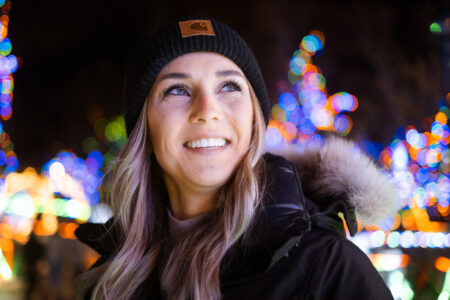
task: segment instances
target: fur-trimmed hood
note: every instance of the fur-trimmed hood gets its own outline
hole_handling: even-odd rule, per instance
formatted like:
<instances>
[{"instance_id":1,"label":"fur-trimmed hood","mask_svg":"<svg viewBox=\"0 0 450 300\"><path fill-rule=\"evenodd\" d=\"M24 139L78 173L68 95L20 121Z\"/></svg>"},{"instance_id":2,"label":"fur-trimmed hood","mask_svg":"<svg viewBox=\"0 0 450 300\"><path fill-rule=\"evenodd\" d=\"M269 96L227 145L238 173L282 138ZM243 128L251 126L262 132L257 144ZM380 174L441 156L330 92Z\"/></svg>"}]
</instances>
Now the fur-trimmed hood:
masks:
<instances>
[{"instance_id":1,"label":"fur-trimmed hood","mask_svg":"<svg viewBox=\"0 0 450 300\"><path fill-rule=\"evenodd\" d=\"M307 147L302 153L297 153L291 150L286 151L281 154L291 160L297 168L302 185L303 193L323 210L337 200L344 200L348 210L355 211L357 219L361 221L363 225L376 225L388 217L394 215L399 208L396 188L390 177L381 170L370 157L365 154L352 142L336 136L331 136L326 139L324 143Z\"/></svg>"}]
</instances>

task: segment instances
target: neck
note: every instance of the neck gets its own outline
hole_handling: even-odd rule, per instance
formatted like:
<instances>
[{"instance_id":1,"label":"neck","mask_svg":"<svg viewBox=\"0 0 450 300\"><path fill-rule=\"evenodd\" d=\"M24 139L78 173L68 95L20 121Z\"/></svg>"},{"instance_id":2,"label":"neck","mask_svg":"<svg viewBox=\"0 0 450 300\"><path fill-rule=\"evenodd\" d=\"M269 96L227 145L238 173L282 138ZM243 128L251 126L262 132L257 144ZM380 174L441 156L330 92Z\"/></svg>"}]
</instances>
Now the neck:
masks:
<instances>
[{"instance_id":1,"label":"neck","mask_svg":"<svg viewBox=\"0 0 450 300\"><path fill-rule=\"evenodd\" d=\"M208 188L184 186L178 185L169 175L164 175L169 198L172 215L179 220L183 220L195 217L212 210L216 207L217 203L216 196L218 188Z\"/></svg>"}]
</instances>

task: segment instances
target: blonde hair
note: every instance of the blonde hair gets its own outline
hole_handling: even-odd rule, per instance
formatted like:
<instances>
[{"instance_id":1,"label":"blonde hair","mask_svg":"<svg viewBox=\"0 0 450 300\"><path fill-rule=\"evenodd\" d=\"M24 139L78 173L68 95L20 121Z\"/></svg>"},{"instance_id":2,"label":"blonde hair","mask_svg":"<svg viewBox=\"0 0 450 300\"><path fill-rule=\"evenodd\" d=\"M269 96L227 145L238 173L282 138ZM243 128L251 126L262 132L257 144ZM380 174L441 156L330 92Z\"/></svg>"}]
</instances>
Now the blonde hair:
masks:
<instances>
[{"instance_id":1,"label":"blonde hair","mask_svg":"<svg viewBox=\"0 0 450 300\"><path fill-rule=\"evenodd\" d=\"M87 291L92 288L91 299L127 299L132 297L143 282L154 271L166 240L168 227L167 212L167 195L164 186L162 171L151 150L147 121L147 98L136 125L124 147L119 154L110 170L105 176L105 188L106 201L111 207L115 217L113 227L119 228L122 238L114 253L105 263L79 276L77 280L77 299L83 299ZM252 138L249 149L235 173L225 185L218 192L218 207L212 211L196 226L176 242L170 254L165 268L162 273L161 285L175 289L174 298L179 299L221 299L219 275L220 263L228 249L241 238L246 242L253 221L261 201L261 194L265 185L263 173L264 161L260 159L264 150L265 124L260 105L250 84L248 83L254 110Z\"/></svg>"}]
</instances>

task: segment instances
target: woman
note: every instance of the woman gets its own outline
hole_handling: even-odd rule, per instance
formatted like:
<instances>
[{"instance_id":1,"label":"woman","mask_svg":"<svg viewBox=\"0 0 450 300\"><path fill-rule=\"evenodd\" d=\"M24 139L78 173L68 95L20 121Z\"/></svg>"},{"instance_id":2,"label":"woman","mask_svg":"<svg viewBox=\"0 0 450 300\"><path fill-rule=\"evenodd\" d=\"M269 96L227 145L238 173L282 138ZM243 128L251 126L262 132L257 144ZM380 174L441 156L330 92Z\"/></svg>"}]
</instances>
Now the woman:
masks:
<instances>
[{"instance_id":1,"label":"woman","mask_svg":"<svg viewBox=\"0 0 450 300\"><path fill-rule=\"evenodd\" d=\"M263 152L265 131L269 117L269 102L263 79L255 57L243 39L228 26L213 19L196 17L182 19L161 28L142 41L131 51L125 72L125 116L128 140L105 181L106 195L114 215L106 224L83 224L75 231L78 239L95 249L102 256L78 281L79 299L392 299L390 292L364 253L345 238L344 224L337 214L343 212L351 235L357 231L356 213L368 221L377 221L391 212L395 198L394 190L369 159L354 149L353 145L338 139L330 139L323 148L312 149L292 157L297 166L283 157Z\"/></svg>"}]
</instances>

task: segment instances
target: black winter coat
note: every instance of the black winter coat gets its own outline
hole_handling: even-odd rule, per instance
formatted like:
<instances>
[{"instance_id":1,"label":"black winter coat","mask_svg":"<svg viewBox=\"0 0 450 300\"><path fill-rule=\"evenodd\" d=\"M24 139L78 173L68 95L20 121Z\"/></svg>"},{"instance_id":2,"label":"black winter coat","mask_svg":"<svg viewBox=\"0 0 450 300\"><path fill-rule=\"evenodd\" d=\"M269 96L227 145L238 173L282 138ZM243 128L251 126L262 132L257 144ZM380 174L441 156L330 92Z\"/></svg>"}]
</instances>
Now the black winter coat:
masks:
<instances>
[{"instance_id":1,"label":"black winter coat","mask_svg":"<svg viewBox=\"0 0 450 300\"><path fill-rule=\"evenodd\" d=\"M333 200L314 202L303 193L297 170L293 163L283 157L267 153L264 157L267 163L268 181L261 212L258 216L258 225L253 233L253 243L248 246L245 253L237 246L230 249L222 261L220 272L221 288L224 300L250 299L267 300L289 299L328 300L345 300L349 299L380 300L394 299L389 290L367 256L355 245L347 239L342 219L338 216L338 212L342 212L352 235L356 230L355 206L343 195L336 192ZM114 234L104 234L111 223L110 219L105 225L86 223L79 226L75 233L79 240L91 247L102 255L93 268L104 262L111 254L114 241ZM156 270L139 289L133 299L161 299ZM302 185L311 195L315 195L319 198L324 198L326 193L315 194L311 189L311 184ZM308 183L319 174L302 173L302 178ZM303 168L312 162L309 158Z\"/></svg>"}]
</instances>

